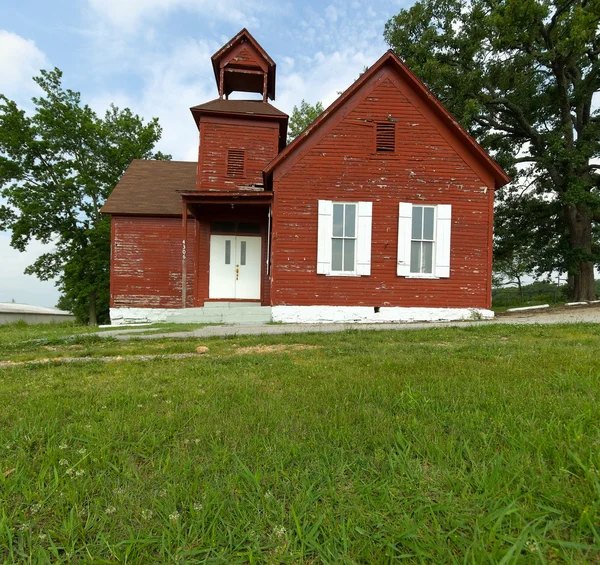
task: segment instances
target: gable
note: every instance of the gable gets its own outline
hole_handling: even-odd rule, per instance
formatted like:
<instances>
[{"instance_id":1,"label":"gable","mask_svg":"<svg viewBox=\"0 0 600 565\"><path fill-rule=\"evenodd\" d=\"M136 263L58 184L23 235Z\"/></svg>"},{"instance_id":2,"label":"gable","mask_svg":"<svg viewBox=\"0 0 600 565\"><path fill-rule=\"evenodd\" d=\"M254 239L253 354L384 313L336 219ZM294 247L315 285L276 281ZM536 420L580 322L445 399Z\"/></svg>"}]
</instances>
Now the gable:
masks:
<instances>
[{"instance_id":1,"label":"gable","mask_svg":"<svg viewBox=\"0 0 600 565\"><path fill-rule=\"evenodd\" d=\"M510 180L502 170L448 112L393 52L389 51L351 86L281 153L273 160L265 170L265 178L267 182L281 177L329 132L345 119L363 101L373 97L372 93L380 87L396 89L420 114L454 149L460 157L481 179L490 188L497 188L505 184ZM356 119L366 121L370 119L368 113L366 117ZM398 119L391 115L390 120Z\"/></svg>"}]
</instances>

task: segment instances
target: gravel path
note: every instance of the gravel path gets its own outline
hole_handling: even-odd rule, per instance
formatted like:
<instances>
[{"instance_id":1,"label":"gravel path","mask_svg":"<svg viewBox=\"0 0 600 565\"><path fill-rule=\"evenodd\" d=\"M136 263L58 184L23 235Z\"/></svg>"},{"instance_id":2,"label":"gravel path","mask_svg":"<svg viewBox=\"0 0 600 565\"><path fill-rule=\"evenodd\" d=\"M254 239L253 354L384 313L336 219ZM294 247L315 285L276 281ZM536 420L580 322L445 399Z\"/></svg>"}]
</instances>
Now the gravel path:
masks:
<instances>
[{"instance_id":1,"label":"gravel path","mask_svg":"<svg viewBox=\"0 0 600 565\"><path fill-rule=\"evenodd\" d=\"M267 335L313 333L335 333L353 329L358 330L394 330L401 331L406 330L425 329L435 327L467 327L494 324L552 324L575 323L600 323L600 304L585 306L561 307L539 310L531 310L497 315L496 319L485 321L444 322L409 323L395 324L391 323L373 324L262 324L207 326L189 331L157 333L145 336L140 329L106 331L95 334L101 336L110 336L122 341L137 339L149 340L167 338L198 338L243 335Z\"/></svg>"}]
</instances>

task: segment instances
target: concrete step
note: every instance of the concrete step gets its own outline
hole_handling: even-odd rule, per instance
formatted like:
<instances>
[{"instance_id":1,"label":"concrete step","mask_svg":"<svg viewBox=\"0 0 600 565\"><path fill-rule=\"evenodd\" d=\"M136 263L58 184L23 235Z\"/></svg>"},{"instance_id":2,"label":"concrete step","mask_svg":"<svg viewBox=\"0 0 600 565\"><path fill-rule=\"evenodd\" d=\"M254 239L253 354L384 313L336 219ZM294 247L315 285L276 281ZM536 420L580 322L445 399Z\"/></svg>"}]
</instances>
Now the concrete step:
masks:
<instances>
[{"instance_id":1,"label":"concrete step","mask_svg":"<svg viewBox=\"0 0 600 565\"><path fill-rule=\"evenodd\" d=\"M217 308L215 309L230 308L248 307L253 308L270 308L262 306L260 302L240 302L236 301L234 302L220 301L210 302L206 301L203 308Z\"/></svg>"},{"instance_id":2,"label":"concrete step","mask_svg":"<svg viewBox=\"0 0 600 565\"><path fill-rule=\"evenodd\" d=\"M173 310L167 313L166 322L175 323L208 323L212 324L216 323L233 324L254 324L267 323L271 321L271 308L259 305L231 307L228 306L216 307L214 302L212 306L200 308L192 308Z\"/></svg>"}]
</instances>

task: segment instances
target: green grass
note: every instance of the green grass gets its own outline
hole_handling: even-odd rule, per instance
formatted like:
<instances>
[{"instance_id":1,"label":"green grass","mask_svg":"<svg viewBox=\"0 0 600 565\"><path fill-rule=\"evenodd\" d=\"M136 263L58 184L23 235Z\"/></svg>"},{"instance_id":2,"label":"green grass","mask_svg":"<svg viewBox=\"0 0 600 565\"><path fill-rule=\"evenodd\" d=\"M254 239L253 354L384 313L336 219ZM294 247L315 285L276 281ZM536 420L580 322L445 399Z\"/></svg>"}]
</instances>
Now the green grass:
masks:
<instances>
[{"instance_id":1,"label":"green grass","mask_svg":"<svg viewBox=\"0 0 600 565\"><path fill-rule=\"evenodd\" d=\"M114 355L192 351L200 344L209 346L209 355L184 360L122 361L17 366L0 370L0 563L345 563L600 563L600 331L596 325L515 327L489 326L398 332L353 331L332 335L300 335L122 342L87 336L83 350L50 351L31 344L32 334L0 341L3 359L38 358L56 354ZM307 344L317 348L270 353L235 354L236 349L261 344Z\"/></svg>"}]
</instances>

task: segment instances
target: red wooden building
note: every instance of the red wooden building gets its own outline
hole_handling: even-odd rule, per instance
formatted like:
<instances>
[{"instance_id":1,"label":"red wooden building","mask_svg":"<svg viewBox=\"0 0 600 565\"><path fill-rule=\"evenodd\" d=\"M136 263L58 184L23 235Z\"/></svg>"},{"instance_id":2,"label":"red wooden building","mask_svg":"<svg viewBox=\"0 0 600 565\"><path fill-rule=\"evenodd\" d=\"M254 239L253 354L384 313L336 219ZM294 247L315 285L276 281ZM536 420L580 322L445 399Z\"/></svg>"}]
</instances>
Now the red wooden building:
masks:
<instances>
[{"instance_id":1,"label":"red wooden building","mask_svg":"<svg viewBox=\"0 0 600 565\"><path fill-rule=\"evenodd\" d=\"M510 179L465 131L394 53L389 50L292 143L286 147L288 116L267 102L275 98L276 65L245 28L211 58L220 98L190 109L200 134L198 162L133 161L102 209L112 216L111 317L114 323L151 320L201 320L226 311L252 321L254 311L275 321L407 321L469 318L474 312L491 317L491 276L494 191ZM260 93L263 100L229 100L233 91Z\"/></svg>"}]
</instances>

